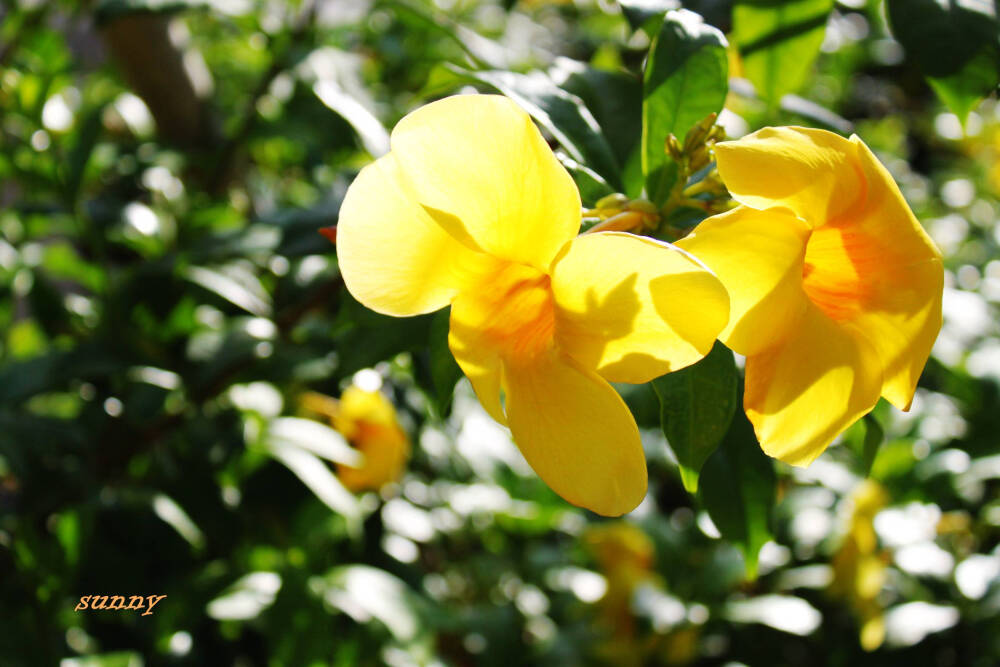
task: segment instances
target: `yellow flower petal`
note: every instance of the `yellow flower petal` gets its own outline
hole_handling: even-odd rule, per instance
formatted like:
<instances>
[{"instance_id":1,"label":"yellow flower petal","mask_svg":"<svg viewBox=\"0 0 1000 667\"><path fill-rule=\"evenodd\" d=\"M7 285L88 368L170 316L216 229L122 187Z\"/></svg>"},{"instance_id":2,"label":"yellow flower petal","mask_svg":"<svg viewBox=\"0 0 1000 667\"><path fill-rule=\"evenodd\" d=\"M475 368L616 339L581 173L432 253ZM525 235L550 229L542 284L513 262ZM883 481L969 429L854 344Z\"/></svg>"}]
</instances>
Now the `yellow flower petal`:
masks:
<instances>
[{"instance_id":1,"label":"yellow flower petal","mask_svg":"<svg viewBox=\"0 0 1000 667\"><path fill-rule=\"evenodd\" d=\"M903 410L909 409L918 379L925 365L942 324L943 268L939 252L911 211L891 176L863 142L854 137L862 166L869 184L868 196L863 215L852 223L857 232L877 241L868 244L871 261L866 264L871 273L870 281L873 288L865 308L851 323L874 347L883 365L884 381L882 393L892 404Z\"/></svg>"},{"instance_id":2,"label":"yellow flower petal","mask_svg":"<svg viewBox=\"0 0 1000 667\"><path fill-rule=\"evenodd\" d=\"M798 322L809 303L802 289L803 259L810 230L805 223L788 213L777 209L760 211L742 206L729 212L706 219L687 237L676 244L689 251L712 269L729 291L730 315L728 324L719 336L720 340L736 352L748 356L778 344L795 331Z\"/></svg>"},{"instance_id":3,"label":"yellow flower petal","mask_svg":"<svg viewBox=\"0 0 1000 667\"><path fill-rule=\"evenodd\" d=\"M396 156L421 205L456 238L497 257L533 266L544 272L564 244L577 233L582 215L579 193L570 175L560 164L528 115L509 99L491 95L465 95L446 98L416 110L399 122L391 136L392 153Z\"/></svg>"},{"instance_id":4,"label":"yellow flower petal","mask_svg":"<svg viewBox=\"0 0 1000 667\"><path fill-rule=\"evenodd\" d=\"M828 131L795 127L766 127L739 140L716 144L715 151L720 175L735 200L749 207L761 210L783 206L812 225L817 226L847 214L865 198L865 181L858 164L855 147L850 141Z\"/></svg>"},{"instance_id":5,"label":"yellow flower petal","mask_svg":"<svg viewBox=\"0 0 1000 667\"><path fill-rule=\"evenodd\" d=\"M554 266L551 284L557 308L556 336L559 347L587 368L592 368L609 381L641 383L698 361L711 349L717 335L727 321L729 305L726 292L719 280L686 253L669 244L620 232L585 234L575 239Z\"/></svg>"},{"instance_id":6,"label":"yellow flower petal","mask_svg":"<svg viewBox=\"0 0 1000 667\"><path fill-rule=\"evenodd\" d=\"M386 484L398 480L403 474L410 450L409 441L398 425L393 426L361 422L359 431L352 442L364 456L364 462L358 469L342 464L337 464L337 475L346 488L355 493L365 490L378 490Z\"/></svg>"},{"instance_id":7,"label":"yellow flower petal","mask_svg":"<svg viewBox=\"0 0 1000 667\"><path fill-rule=\"evenodd\" d=\"M744 406L762 447L767 454L793 465L806 465L819 456L837 435L873 408L879 397L882 380L878 358L867 342L847 333L817 308L810 305L801 316L797 333L778 346L747 358Z\"/></svg>"},{"instance_id":8,"label":"yellow flower petal","mask_svg":"<svg viewBox=\"0 0 1000 667\"><path fill-rule=\"evenodd\" d=\"M456 298L452 305L449 336L449 345L458 363L470 380L485 409L500 423L504 423L500 398L502 360L520 360L524 363L553 346L554 314L549 276L528 266L497 261L494 270L485 275L482 281Z\"/></svg>"},{"instance_id":9,"label":"yellow flower petal","mask_svg":"<svg viewBox=\"0 0 1000 667\"><path fill-rule=\"evenodd\" d=\"M906 410L941 325L941 303L943 284L943 269L938 258L920 258L901 251L894 241L903 234L885 238L870 235L862 223L845 226L829 226L815 230L809 241L805 258L804 289L814 304L842 327L866 339L878 355L884 378L883 395L899 408ZM876 210L871 214L877 216L885 212Z\"/></svg>"},{"instance_id":10,"label":"yellow flower petal","mask_svg":"<svg viewBox=\"0 0 1000 667\"><path fill-rule=\"evenodd\" d=\"M339 403L339 409L334 417L334 423L338 430L347 437L352 437L350 430L357 424L361 422L391 426L398 425L395 408L386 396L379 391L370 391L351 384L342 392Z\"/></svg>"},{"instance_id":11,"label":"yellow flower petal","mask_svg":"<svg viewBox=\"0 0 1000 667\"><path fill-rule=\"evenodd\" d=\"M336 243L339 268L349 292L368 308L388 315L407 316L431 312L446 306L489 258L468 248L446 233L409 195L400 179L398 165L390 153L364 168L349 188L340 210Z\"/></svg>"},{"instance_id":12,"label":"yellow flower petal","mask_svg":"<svg viewBox=\"0 0 1000 667\"><path fill-rule=\"evenodd\" d=\"M448 343L453 356L463 372L469 379L482 406L493 419L502 424L506 424L501 397L502 365L499 352L486 337L485 332L480 326L482 312L475 297L457 298L451 307Z\"/></svg>"},{"instance_id":13,"label":"yellow flower petal","mask_svg":"<svg viewBox=\"0 0 1000 667\"><path fill-rule=\"evenodd\" d=\"M646 465L637 427L629 410L621 398L608 383L553 347L548 352L537 357L529 364L505 363L504 374L507 418L515 441L531 466L552 489L569 502L607 516L617 516L633 510L645 496L647 485Z\"/></svg>"}]
</instances>

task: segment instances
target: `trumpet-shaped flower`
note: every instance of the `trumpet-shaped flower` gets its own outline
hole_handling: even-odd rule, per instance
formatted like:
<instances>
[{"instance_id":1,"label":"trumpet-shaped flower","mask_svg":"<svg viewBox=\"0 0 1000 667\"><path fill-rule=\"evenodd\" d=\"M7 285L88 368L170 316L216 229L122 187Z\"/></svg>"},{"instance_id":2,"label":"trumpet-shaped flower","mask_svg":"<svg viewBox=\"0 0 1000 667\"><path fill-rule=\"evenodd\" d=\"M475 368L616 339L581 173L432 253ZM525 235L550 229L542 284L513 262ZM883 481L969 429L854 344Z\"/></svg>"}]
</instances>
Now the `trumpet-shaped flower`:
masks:
<instances>
[{"instance_id":1,"label":"trumpet-shaped flower","mask_svg":"<svg viewBox=\"0 0 1000 667\"><path fill-rule=\"evenodd\" d=\"M395 408L381 392L363 389L353 384L344 390L339 401L319 393L306 393L300 401L305 409L327 417L333 425L363 456L361 464L356 467L338 463L337 474L344 486L355 493L366 490L379 491L385 484L399 480L403 472L410 452L410 442L397 420Z\"/></svg>"},{"instance_id":2,"label":"trumpet-shaped flower","mask_svg":"<svg viewBox=\"0 0 1000 667\"><path fill-rule=\"evenodd\" d=\"M939 252L922 229L887 170L859 138L845 139L826 131L791 127L763 129L740 140L715 145L720 176L740 207L702 222L690 236L677 243L710 266L730 291L731 317L719 340L747 357L744 407L765 452L794 465L806 465L818 456L840 432L871 410L881 395L901 410L908 410L917 382L941 325L943 270Z\"/></svg>"},{"instance_id":3,"label":"trumpet-shaped flower","mask_svg":"<svg viewBox=\"0 0 1000 667\"><path fill-rule=\"evenodd\" d=\"M707 353L728 315L728 297L718 280L692 257L671 245L623 233L598 233L579 236L581 204L577 188L526 113L509 100L498 96L455 96L428 105L406 116L391 133L391 152L362 170L347 192L340 213L337 235L338 263L348 290L368 308L394 316L411 316L451 306L449 346L486 410L499 422L507 424L524 457L547 484L568 501L608 516L633 510L646 493L646 467L637 427L627 407L608 381L640 383L694 362Z\"/></svg>"}]
</instances>

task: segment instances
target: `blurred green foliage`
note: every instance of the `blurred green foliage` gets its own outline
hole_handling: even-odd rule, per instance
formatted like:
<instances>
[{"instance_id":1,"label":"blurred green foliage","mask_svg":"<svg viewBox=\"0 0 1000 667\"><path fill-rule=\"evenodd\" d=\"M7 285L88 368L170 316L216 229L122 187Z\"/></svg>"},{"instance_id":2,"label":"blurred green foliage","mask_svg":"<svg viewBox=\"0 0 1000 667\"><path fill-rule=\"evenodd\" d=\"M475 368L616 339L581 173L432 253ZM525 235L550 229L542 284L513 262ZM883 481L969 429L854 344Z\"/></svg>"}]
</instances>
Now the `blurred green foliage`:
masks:
<instances>
[{"instance_id":1,"label":"blurred green foliage","mask_svg":"<svg viewBox=\"0 0 1000 667\"><path fill-rule=\"evenodd\" d=\"M682 4L671 0L550 2L543 0L170 1L7 2L0 7L0 665L303 665L720 664L992 665L1000 661L1000 331L996 325L1000 293L1000 108L988 96L996 85L997 23L991 3L797 2L694 0ZM807 470L775 464L761 454L740 411L707 409L704 401L731 401L729 385L713 388L684 375L665 388L678 399L661 430L661 408L650 386L621 388L645 434L651 494L628 519L609 522L564 503L530 472L506 433L481 411L448 352L446 315L397 320L369 312L343 290L331 245L317 230L335 224L340 199L357 170L387 146L387 129L416 105L469 86L510 96L532 113L581 187L586 207L612 191L641 195L645 162L668 130L678 135L726 101L719 122L734 137L767 124L804 124L857 133L878 152L946 257L945 325L909 414L882 404ZM382 387L415 445L406 473L380 492L349 493L332 472L351 455L340 435L300 406L306 391L338 396L350 382ZM74 609L82 595L166 595L153 612ZM858 513L853 494L867 474L884 489L885 506ZM685 419L707 419L722 431L702 443L684 442ZM870 653L860 648L859 627L882 617L886 641ZM863 562L881 564L887 573L867 595L855 594ZM668 166L657 192L670 192L679 176ZM697 496L681 484L703 466ZM878 542L862 553L859 538L873 531ZM688 207L682 227L705 215Z\"/></svg>"}]
</instances>

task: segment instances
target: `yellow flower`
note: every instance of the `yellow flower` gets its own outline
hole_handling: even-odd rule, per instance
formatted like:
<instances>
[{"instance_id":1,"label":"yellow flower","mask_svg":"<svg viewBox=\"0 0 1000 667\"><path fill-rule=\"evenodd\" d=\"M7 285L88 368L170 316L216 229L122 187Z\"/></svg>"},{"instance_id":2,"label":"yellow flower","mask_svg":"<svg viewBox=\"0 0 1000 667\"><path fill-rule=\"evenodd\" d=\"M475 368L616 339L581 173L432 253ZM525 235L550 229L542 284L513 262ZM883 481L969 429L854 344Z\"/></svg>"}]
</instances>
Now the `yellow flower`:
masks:
<instances>
[{"instance_id":1,"label":"yellow flower","mask_svg":"<svg viewBox=\"0 0 1000 667\"><path fill-rule=\"evenodd\" d=\"M622 520L591 525L583 534L582 541L595 560L601 573L607 581L607 590L597 604L600 625L610 633L610 640L601 648L608 658L614 658L613 663L621 665L642 664L640 646L634 641L637 633L636 620L632 610L633 597L640 586L645 585L659 587L660 581L653 570L655 550L652 540L641 530L633 524Z\"/></svg>"},{"instance_id":2,"label":"yellow flower","mask_svg":"<svg viewBox=\"0 0 1000 667\"><path fill-rule=\"evenodd\" d=\"M765 452L794 465L807 465L840 433L874 407L880 395L902 410L908 410L918 380L940 328L943 273L940 255L910 210L887 170L857 136L848 140L820 129L766 128L737 141L715 145L720 176L741 207L706 220L678 244L704 261L726 285L731 299L730 319L719 340L747 357L744 407Z\"/></svg>"},{"instance_id":3,"label":"yellow flower","mask_svg":"<svg viewBox=\"0 0 1000 667\"><path fill-rule=\"evenodd\" d=\"M634 525L623 520L596 524L588 528L583 535L583 540L607 578L621 583L620 588L626 589L629 596L639 583L651 577L655 552L653 543L647 534Z\"/></svg>"},{"instance_id":4,"label":"yellow flower","mask_svg":"<svg viewBox=\"0 0 1000 667\"><path fill-rule=\"evenodd\" d=\"M885 555L879 548L873 524L875 516L888 502L887 492L877 483L871 480L863 480L852 493L853 508L844 542L832 560L834 578L830 588L830 594L844 599L851 605L861 624L859 638L862 647L868 652L878 648L884 640L885 632L883 609L878 597L886 581L887 568Z\"/></svg>"},{"instance_id":5,"label":"yellow flower","mask_svg":"<svg viewBox=\"0 0 1000 667\"><path fill-rule=\"evenodd\" d=\"M566 500L605 515L619 515L636 507L646 492L646 469L638 431L628 408L608 382L641 383L696 361L706 354L728 317L728 298L722 285L698 262L669 244L622 233L577 235L582 217L578 190L526 113L505 97L472 95L451 97L428 105L406 116L391 133L391 152L363 170L346 193L339 219L336 244L340 269L348 290L368 308L394 316L418 315L451 305L449 346L489 414L509 427L523 455L545 482Z\"/></svg>"},{"instance_id":6,"label":"yellow flower","mask_svg":"<svg viewBox=\"0 0 1000 667\"><path fill-rule=\"evenodd\" d=\"M337 475L346 488L355 493L366 490L378 491L387 483L396 481L401 477L410 452L409 440L397 421L394 407L384 395L376 391L368 391L353 385L345 389L339 401L325 395L309 392L300 399L303 408L327 417L335 428L363 455L363 463L357 468L341 464L337 464Z\"/></svg>"}]
</instances>

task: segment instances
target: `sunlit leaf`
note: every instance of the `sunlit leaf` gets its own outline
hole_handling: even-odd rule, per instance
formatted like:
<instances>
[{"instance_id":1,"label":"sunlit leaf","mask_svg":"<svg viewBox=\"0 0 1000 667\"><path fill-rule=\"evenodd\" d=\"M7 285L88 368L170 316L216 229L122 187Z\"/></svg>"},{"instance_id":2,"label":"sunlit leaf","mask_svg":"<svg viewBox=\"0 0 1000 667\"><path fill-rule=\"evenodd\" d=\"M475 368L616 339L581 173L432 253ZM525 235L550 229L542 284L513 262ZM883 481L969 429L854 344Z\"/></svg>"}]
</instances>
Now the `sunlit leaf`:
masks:
<instances>
[{"instance_id":1,"label":"sunlit leaf","mask_svg":"<svg viewBox=\"0 0 1000 667\"><path fill-rule=\"evenodd\" d=\"M323 104L346 120L356 132L366 150L374 157L380 157L389 151L389 134L376 117L365 107L332 80L321 80L313 87L313 91Z\"/></svg>"},{"instance_id":2,"label":"sunlit leaf","mask_svg":"<svg viewBox=\"0 0 1000 667\"><path fill-rule=\"evenodd\" d=\"M270 449L272 455L289 469L322 502L335 512L342 515L352 524L360 520L361 511L357 499L348 491L325 463L313 453L299 447L279 445Z\"/></svg>"},{"instance_id":3,"label":"sunlit leaf","mask_svg":"<svg viewBox=\"0 0 1000 667\"><path fill-rule=\"evenodd\" d=\"M668 135L673 134L683 139L690 128L711 113L720 111L726 98L728 64L725 50L727 43L721 31L704 23L699 15L686 10L668 12L651 47L644 71L642 123L642 162L647 194L654 203L661 204L665 201L677 177L676 168L665 148Z\"/></svg>"},{"instance_id":4,"label":"sunlit leaf","mask_svg":"<svg viewBox=\"0 0 1000 667\"><path fill-rule=\"evenodd\" d=\"M312 420L293 417L280 417L270 422L267 434L267 441L270 446L277 449L296 447L310 452L329 461L357 467L363 462L359 451L349 445L340 433L325 425Z\"/></svg>"},{"instance_id":5,"label":"sunlit leaf","mask_svg":"<svg viewBox=\"0 0 1000 667\"><path fill-rule=\"evenodd\" d=\"M633 29L643 28L652 23L654 18L661 17L668 11L680 8L680 0L618 0L618 4L621 8L624 15Z\"/></svg>"},{"instance_id":6,"label":"sunlit leaf","mask_svg":"<svg viewBox=\"0 0 1000 667\"><path fill-rule=\"evenodd\" d=\"M199 549L204 546L205 538L203 533L183 508L167 495L161 493L153 497L152 502L153 511L158 517L177 531L192 547Z\"/></svg>"},{"instance_id":7,"label":"sunlit leaf","mask_svg":"<svg viewBox=\"0 0 1000 667\"><path fill-rule=\"evenodd\" d=\"M558 58L548 74L563 89L581 99L595 118L614 153L619 165L624 166L635 152L641 139L642 91L642 79L634 74L625 70L613 71L602 70L569 58Z\"/></svg>"},{"instance_id":8,"label":"sunlit leaf","mask_svg":"<svg viewBox=\"0 0 1000 667\"><path fill-rule=\"evenodd\" d=\"M807 637L819 628L823 619L822 614L817 609L801 598L783 595L763 595L749 599L731 601L726 608L726 616L733 621L744 623L759 623L787 633Z\"/></svg>"},{"instance_id":9,"label":"sunlit leaf","mask_svg":"<svg viewBox=\"0 0 1000 667\"><path fill-rule=\"evenodd\" d=\"M775 106L785 93L794 92L804 84L823 41L827 22L835 0L790 0L778 2L771 0L738 0L733 8L733 29L732 38L741 55L745 76L756 86L759 96Z\"/></svg>"},{"instance_id":10,"label":"sunlit leaf","mask_svg":"<svg viewBox=\"0 0 1000 667\"><path fill-rule=\"evenodd\" d=\"M207 615L219 620L248 620L256 618L266 609L272 605L282 585L282 578L277 572L253 572L242 577L225 590L220 596L210 601L206 608Z\"/></svg>"},{"instance_id":11,"label":"sunlit leaf","mask_svg":"<svg viewBox=\"0 0 1000 667\"><path fill-rule=\"evenodd\" d=\"M187 279L252 314L263 317L269 316L271 312L270 296L261 284L259 278L241 264L231 264L224 267L214 268L191 266L184 269L183 274Z\"/></svg>"},{"instance_id":12,"label":"sunlit leaf","mask_svg":"<svg viewBox=\"0 0 1000 667\"><path fill-rule=\"evenodd\" d=\"M360 621L366 620L365 615L378 619L398 641L407 642L414 640L423 629L423 622L418 608L422 603L417 594L398 578L380 569L365 565L349 565L333 569L323 577L314 578L310 583L310 588L330 605L345 612Z\"/></svg>"}]
</instances>

